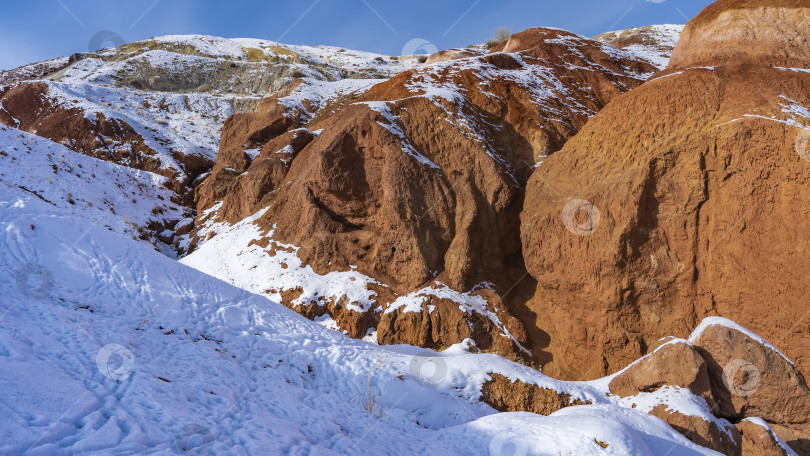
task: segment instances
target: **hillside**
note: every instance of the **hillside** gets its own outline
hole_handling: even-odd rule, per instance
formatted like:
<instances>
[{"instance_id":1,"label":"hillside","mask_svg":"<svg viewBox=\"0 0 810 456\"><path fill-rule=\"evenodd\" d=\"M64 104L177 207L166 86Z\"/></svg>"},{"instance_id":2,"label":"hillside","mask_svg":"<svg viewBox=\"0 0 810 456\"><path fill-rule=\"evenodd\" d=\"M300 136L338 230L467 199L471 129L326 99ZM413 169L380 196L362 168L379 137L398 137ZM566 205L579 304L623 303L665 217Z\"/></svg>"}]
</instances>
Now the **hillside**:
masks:
<instances>
[{"instance_id":1,"label":"hillside","mask_svg":"<svg viewBox=\"0 0 810 456\"><path fill-rule=\"evenodd\" d=\"M673 51L683 30L683 25L665 24L633 28L619 31L613 31L598 35L593 39L605 42L645 59L661 70L666 68Z\"/></svg>"},{"instance_id":2,"label":"hillside","mask_svg":"<svg viewBox=\"0 0 810 456\"><path fill-rule=\"evenodd\" d=\"M173 261L115 227L106 208L89 204L97 195L115 192L117 179L132 171L74 153L48 142L29 140L10 157L16 163L39 151L63 159L56 185L70 185L75 203L59 201L60 187L41 194L13 185L8 173L0 190L0 224L5 240L0 246L0 292L5 296L0 324L0 361L4 367L0 380L3 390L16 392L0 399L4 425L0 430L0 453L122 453L159 454L257 452L278 454L315 451L324 454L409 454L438 451L444 454L489 454L490 449L514 440L532 451L550 448L528 443L550 432L558 437L556 451L588 452L598 447L596 441L608 443L611 455L674 448L686 454L710 454L653 417L609 397L603 383L565 384L493 355L472 354L470 341L439 353L408 346L385 348L351 339L313 323L271 301L239 289ZM500 414L478 398L490 372L542 383L594 403L561 411L549 417L516 413ZM93 189L74 183L67 165L102 177ZM138 196L147 201L162 196L145 191ZM19 135L4 129L3 144Z\"/></svg>"},{"instance_id":3,"label":"hillside","mask_svg":"<svg viewBox=\"0 0 810 456\"><path fill-rule=\"evenodd\" d=\"M503 30L485 45L441 50L430 55L388 56L327 46L290 45L262 39L169 35L35 63L0 73L0 323L0 442L0 454L221 454L676 455L810 455L810 329L808 232L810 96L810 0L717 0L685 25L640 26L590 38L558 28L536 27L514 33Z\"/></svg>"}]
</instances>

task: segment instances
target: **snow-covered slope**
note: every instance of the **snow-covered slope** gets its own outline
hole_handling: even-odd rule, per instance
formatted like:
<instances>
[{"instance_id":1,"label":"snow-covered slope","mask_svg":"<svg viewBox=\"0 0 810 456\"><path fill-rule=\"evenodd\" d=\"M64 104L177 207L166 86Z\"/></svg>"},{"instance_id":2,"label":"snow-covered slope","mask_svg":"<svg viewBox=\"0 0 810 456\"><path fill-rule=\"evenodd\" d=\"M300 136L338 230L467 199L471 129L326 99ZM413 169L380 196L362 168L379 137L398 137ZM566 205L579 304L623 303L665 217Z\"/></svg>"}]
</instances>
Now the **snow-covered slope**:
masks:
<instances>
[{"instance_id":1,"label":"snow-covered slope","mask_svg":"<svg viewBox=\"0 0 810 456\"><path fill-rule=\"evenodd\" d=\"M66 211L82 217L88 221L135 240L142 240L166 252L165 245L152 235L153 231L171 226L187 217L191 214L174 200L176 195L165 187L167 179L161 176L95 159L72 151L61 145L20 130L0 125L0 187L33 195L56 210Z\"/></svg>"},{"instance_id":2,"label":"snow-covered slope","mask_svg":"<svg viewBox=\"0 0 810 456\"><path fill-rule=\"evenodd\" d=\"M633 28L625 30L608 32L597 36L593 39L607 42L630 53L647 60L662 70L666 67L683 29L684 25L664 24Z\"/></svg>"},{"instance_id":3,"label":"snow-covered slope","mask_svg":"<svg viewBox=\"0 0 810 456\"><path fill-rule=\"evenodd\" d=\"M0 454L177 454L193 451L203 454L496 454L525 450L525 454L715 454L692 444L662 421L609 397L604 382L558 383L533 370L492 355L467 353L463 344L440 353L404 346L381 347L350 339L322 327L269 300L234 287L174 261L92 218L109 213L99 198L120 193L122 175L135 172L66 152L66 164L55 173L53 189L21 189L20 175L32 182L48 177L41 169L58 157L59 145L37 144L37 148L5 147L4 166L14 165L16 171L4 174L0 195L0 367L0 390L15 393L0 395ZM492 372L549 386L595 404L568 408L547 417L524 413L499 414L479 400L481 386ZM100 177L92 186L73 181L86 171ZM76 202L47 203L69 188ZM158 177L134 173L131 180L158 183ZM14 139L20 133L4 129L4 140ZM133 203L133 213L147 208ZM30 170L19 162L30 159ZM33 144L24 137L18 144Z\"/></svg>"}]
</instances>

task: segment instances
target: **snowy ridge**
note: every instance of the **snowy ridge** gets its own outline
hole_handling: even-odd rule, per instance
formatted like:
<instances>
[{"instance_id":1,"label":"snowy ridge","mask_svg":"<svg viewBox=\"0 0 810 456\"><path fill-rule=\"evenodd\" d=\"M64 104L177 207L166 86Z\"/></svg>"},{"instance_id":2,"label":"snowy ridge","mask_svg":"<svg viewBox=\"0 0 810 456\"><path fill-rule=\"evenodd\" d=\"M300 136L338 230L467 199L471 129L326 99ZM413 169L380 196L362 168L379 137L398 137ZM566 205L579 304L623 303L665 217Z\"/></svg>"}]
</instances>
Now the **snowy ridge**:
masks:
<instances>
[{"instance_id":1,"label":"snowy ridge","mask_svg":"<svg viewBox=\"0 0 810 456\"><path fill-rule=\"evenodd\" d=\"M296 46L258 39L231 39L199 35L169 35L126 44L120 47L83 55L81 60L67 68L48 76L50 80L124 86L142 84L159 87L152 90L186 93L206 93L219 96L249 99L259 99L276 91L296 78L308 78L325 81L334 81L350 78L387 78L404 71L422 65L417 56L396 57L323 46Z\"/></svg>"},{"instance_id":2,"label":"snowy ridge","mask_svg":"<svg viewBox=\"0 0 810 456\"><path fill-rule=\"evenodd\" d=\"M789 359L779 350L760 336L730 320L720 317L706 317L702 321L689 337L689 342L694 342L702 333L706 329L711 326L722 326L736 330L744 334L758 343L771 349L792 365L795 364Z\"/></svg>"},{"instance_id":3,"label":"snowy ridge","mask_svg":"<svg viewBox=\"0 0 810 456\"><path fill-rule=\"evenodd\" d=\"M305 78L303 83L293 90L288 96L278 99L287 109L296 110L304 123L310 122L320 110L341 97L350 96L358 96L368 91L373 86L385 80L381 79L347 79L331 82ZM285 112L285 117L291 114Z\"/></svg>"},{"instance_id":4,"label":"snowy ridge","mask_svg":"<svg viewBox=\"0 0 810 456\"><path fill-rule=\"evenodd\" d=\"M267 40L246 38L236 38L232 39L201 35L168 35L151 39L157 42L186 45L191 46L203 54L229 59L245 60L249 58L248 49L259 49L264 56L275 56L283 58L290 58L297 57L313 63L333 65L337 67L351 68L356 69L387 66L394 72L401 72L418 65L420 61L414 56L393 57L367 52L349 50L342 48L327 46L290 45Z\"/></svg>"},{"instance_id":5,"label":"snowy ridge","mask_svg":"<svg viewBox=\"0 0 810 456\"><path fill-rule=\"evenodd\" d=\"M469 112L474 110L467 98L467 88L455 84L454 79L463 77L464 72L472 71L479 81L475 89L483 91L489 98L498 97L486 90L491 81L506 81L519 85L532 95L531 99L538 109L555 122L566 123L572 114L590 117L596 113L571 97L571 92L549 67L527 63L518 52L507 54L521 64L519 69L504 69L489 63L480 56L475 56L435 63L421 71L415 73L405 87L413 94L410 98L419 97L429 99L448 116L444 119L466 134L470 138L482 145L488 156L507 170L516 182L515 171L509 163L496 152L496 147L478 131L493 125L482 125L480 120ZM436 167L431 161L416 152L410 144L405 134L395 121L399 118L394 115L388 105L403 100L393 100L386 102L363 102L382 114L388 119L388 125L380 124L402 139L403 149L423 163ZM566 37L561 39L547 41L564 45L571 52L585 59L578 47L588 45L593 42L584 37ZM602 51L616 58L635 58L632 54L599 42ZM594 62L588 62L588 66L583 68L566 65L570 69L575 68L589 71L608 72L605 68ZM652 74L635 74L636 79L643 80Z\"/></svg>"},{"instance_id":6,"label":"snowy ridge","mask_svg":"<svg viewBox=\"0 0 810 456\"><path fill-rule=\"evenodd\" d=\"M605 42L615 42L623 39L634 42L620 46L623 50L648 61L661 70L665 69L669 62L671 54L684 28L684 25L664 24L609 32L597 36L593 39Z\"/></svg>"}]
</instances>

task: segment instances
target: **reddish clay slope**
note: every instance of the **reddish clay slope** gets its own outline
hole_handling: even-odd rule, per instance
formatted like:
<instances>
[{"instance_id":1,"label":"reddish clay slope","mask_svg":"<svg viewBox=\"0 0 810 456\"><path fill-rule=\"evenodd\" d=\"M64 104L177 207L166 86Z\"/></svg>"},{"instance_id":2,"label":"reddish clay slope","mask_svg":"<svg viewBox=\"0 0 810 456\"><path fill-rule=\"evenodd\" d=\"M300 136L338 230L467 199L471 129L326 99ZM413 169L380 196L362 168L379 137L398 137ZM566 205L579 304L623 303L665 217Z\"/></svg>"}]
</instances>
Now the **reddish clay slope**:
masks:
<instances>
[{"instance_id":1,"label":"reddish clay slope","mask_svg":"<svg viewBox=\"0 0 810 456\"><path fill-rule=\"evenodd\" d=\"M810 60L789 43L771 42L774 59L764 58L760 34L752 34L750 21L765 28L779 27L784 36L810 36L808 2L722 2L713 5L688 25L668 71L616 100L591 120L563 149L544 162L530 179L522 219L522 239L527 269L538 282L538 291L528 307L545 318L540 328L549 333L554 360L544 370L556 376L575 379L593 378L617 370L646 351L663 335L683 336L703 316L718 315L733 319L780 345L805 374L810 366L810 281L806 275L810 268L810 157L807 140L810 136ZM717 22L737 15L742 10L748 21ZM792 70L773 66L788 63L802 68ZM772 24L773 16L786 19L777 25ZM723 54L720 49L735 49L735 54Z\"/></svg>"},{"instance_id":2,"label":"reddish clay slope","mask_svg":"<svg viewBox=\"0 0 810 456\"><path fill-rule=\"evenodd\" d=\"M0 123L31 132L64 145L77 152L125 166L156 173L170 178L170 186L181 196L189 194L189 183L213 165L207 157L174 151L172 157L181 169L167 168L158 157L158 153L148 146L144 138L125 121L118 119L107 119L103 114L88 112L79 107L66 106L49 96L49 85L44 82L24 82L0 88Z\"/></svg>"}]
</instances>

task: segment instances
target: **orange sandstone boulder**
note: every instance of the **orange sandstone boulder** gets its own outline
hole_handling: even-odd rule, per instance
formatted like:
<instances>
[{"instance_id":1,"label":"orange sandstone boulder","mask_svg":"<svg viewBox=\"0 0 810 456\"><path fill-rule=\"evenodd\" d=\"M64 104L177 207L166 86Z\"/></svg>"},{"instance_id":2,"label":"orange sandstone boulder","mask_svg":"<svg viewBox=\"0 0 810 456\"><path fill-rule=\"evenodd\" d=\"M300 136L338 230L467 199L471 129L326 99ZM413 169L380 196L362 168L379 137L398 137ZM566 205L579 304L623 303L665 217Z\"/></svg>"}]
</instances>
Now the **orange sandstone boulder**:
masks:
<instances>
[{"instance_id":1,"label":"orange sandstone boulder","mask_svg":"<svg viewBox=\"0 0 810 456\"><path fill-rule=\"evenodd\" d=\"M711 408L714 404L706 362L700 354L688 343L684 341L674 341L663 345L651 354L632 364L618 375L609 383L610 392L624 397L633 396L639 393L655 391L665 385L682 387L687 389L697 396L704 397Z\"/></svg>"}]
</instances>

